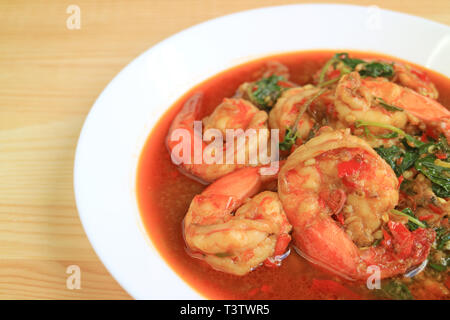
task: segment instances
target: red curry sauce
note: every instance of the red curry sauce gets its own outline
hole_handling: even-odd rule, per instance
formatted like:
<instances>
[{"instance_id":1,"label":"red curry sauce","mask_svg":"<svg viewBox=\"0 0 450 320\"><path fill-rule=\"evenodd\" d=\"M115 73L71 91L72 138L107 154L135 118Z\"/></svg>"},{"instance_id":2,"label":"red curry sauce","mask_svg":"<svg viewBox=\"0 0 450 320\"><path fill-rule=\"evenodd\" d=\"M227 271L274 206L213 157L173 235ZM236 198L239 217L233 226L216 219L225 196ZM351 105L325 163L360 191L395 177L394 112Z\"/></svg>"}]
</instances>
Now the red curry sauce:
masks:
<instances>
[{"instance_id":1,"label":"red curry sauce","mask_svg":"<svg viewBox=\"0 0 450 320\"><path fill-rule=\"evenodd\" d=\"M235 276L214 270L204 262L193 258L186 253L182 232L182 221L194 196L202 191L205 186L181 174L171 160L165 144L165 138L172 120L188 98L196 92L204 92L203 109L205 115L209 114L224 98L233 96L241 83L256 80L262 66L268 61L277 61L289 67L291 81L300 85L311 83L313 74L333 55L335 51L309 51L291 53L263 58L225 71L198 85L187 93L172 106L159 121L150 134L142 152L137 173L137 194L141 215L146 229L155 246L173 270L192 287L205 297L213 299L374 299L379 297L366 288L365 284L346 281L311 264L301 257L292 249L289 257L285 259L279 268L260 267L245 276ZM450 80L440 74L415 66L426 71L430 78L435 84L439 92L439 102L450 108ZM364 58L376 58L394 60L398 59L378 54L357 52L351 52L351 57ZM412 292L415 298L427 298L426 293L422 291Z\"/></svg>"}]
</instances>

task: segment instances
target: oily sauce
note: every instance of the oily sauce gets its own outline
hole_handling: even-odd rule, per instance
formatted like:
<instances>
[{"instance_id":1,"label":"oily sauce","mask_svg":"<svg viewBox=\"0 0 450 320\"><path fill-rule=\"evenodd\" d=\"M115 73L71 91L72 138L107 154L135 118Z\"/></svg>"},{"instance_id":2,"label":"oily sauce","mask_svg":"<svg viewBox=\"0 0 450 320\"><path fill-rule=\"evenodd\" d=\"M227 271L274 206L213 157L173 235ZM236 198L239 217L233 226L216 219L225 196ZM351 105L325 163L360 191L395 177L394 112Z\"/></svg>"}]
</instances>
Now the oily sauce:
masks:
<instances>
[{"instance_id":1,"label":"oily sauce","mask_svg":"<svg viewBox=\"0 0 450 320\"><path fill-rule=\"evenodd\" d=\"M211 299L351 299L355 298L374 299L379 297L365 287L365 283L359 283L346 281L309 263L292 249L289 257L284 260L281 266L276 268L260 267L244 276L236 276L214 270L203 261L193 258L186 253L182 232L182 221L194 196L202 192L205 186L183 175L171 161L169 153L165 145L165 139L172 120L188 98L197 92L204 92L203 109L204 116L211 113L224 97L232 97L242 82L256 80L263 65L268 61L279 61L290 69L290 81L302 85L312 82L312 75L336 52L332 51L306 51L273 56L250 62L223 72L198 85L187 93L172 106L159 121L150 134L141 155L137 173L137 195L142 219L149 236L161 255L175 272L200 294ZM439 91L439 102L450 108L450 80L440 74L414 66L427 72ZM378 54L358 52L350 52L350 56L360 58L375 58L401 61L401 60ZM333 280L344 285L344 288L334 286L332 282L326 280Z\"/></svg>"}]
</instances>

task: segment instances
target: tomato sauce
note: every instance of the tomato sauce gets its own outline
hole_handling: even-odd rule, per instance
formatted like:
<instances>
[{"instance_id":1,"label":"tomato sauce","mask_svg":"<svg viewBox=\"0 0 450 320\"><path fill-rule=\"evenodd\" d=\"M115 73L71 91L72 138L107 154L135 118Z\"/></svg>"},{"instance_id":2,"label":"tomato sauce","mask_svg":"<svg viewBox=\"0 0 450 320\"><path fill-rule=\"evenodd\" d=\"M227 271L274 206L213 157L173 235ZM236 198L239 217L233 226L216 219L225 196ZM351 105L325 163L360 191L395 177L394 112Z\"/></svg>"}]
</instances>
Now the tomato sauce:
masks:
<instances>
[{"instance_id":1,"label":"tomato sauce","mask_svg":"<svg viewBox=\"0 0 450 320\"><path fill-rule=\"evenodd\" d=\"M291 248L291 254L285 259L280 267L260 267L244 276L235 276L214 270L203 261L193 258L187 254L182 233L182 221L194 196L202 191L206 186L183 175L171 161L169 153L165 145L165 138L172 120L188 98L196 92L204 92L203 111L206 116L225 98L233 96L240 84L244 82L257 80L258 72L267 61L277 61L289 67L292 82L302 85L312 82L312 77L335 52L329 51L305 51L267 57L225 71L196 86L176 102L159 121L150 134L141 155L137 173L137 195L142 219L148 234L161 255L172 269L193 288L206 298L215 299L375 299L379 297L372 291L367 289L365 283L359 283L346 281L309 263ZM415 65L419 69L424 70L435 84L439 92L439 102L450 108L450 79ZM376 58L397 61L402 60L378 54L358 52L350 52L351 56L356 58Z\"/></svg>"}]
</instances>

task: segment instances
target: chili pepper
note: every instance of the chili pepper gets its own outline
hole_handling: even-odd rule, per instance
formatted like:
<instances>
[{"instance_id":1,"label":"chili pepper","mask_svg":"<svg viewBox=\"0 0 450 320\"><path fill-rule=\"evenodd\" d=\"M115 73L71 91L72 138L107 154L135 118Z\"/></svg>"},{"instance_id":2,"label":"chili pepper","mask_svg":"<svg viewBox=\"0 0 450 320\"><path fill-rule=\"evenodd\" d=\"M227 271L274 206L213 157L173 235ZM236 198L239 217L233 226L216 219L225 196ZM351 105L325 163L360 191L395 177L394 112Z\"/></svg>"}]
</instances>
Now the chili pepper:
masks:
<instances>
[{"instance_id":1,"label":"chili pepper","mask_svg":"<svg viewBox=\"0 0 450 320\"><path fill-rule=\"evenodd\" d=\"M434 205L430 203L428 206L433 212L440 215L444 213L444 212L441 208Z\"/></svg>"},{"instance_id":2,"label":"chili pepper","mask_svg":"<svg viewBox=\"0 0 450 320\"><path fill-rule=\"evenodd\" d=\"M433 216L432 214L428 215L418 217L419 220L421 221L425 221L430 219L434 217Z\"/></svg>"},{"instance_id":3,"label":"chili pepper","mask_svg":"<svg viewBox=\"0 0 450 320\"><path fill-rule=\"evenodd\" d=\"M282 233L278 238L275 246L274 253L275 256L280 255L284 253L291 240L291 236L285 233Z\"/></svg>"},{"instance_id":4,"label":"chili pepper","mask_svg":"<svg viewBox=\"0 0 450 320\"><path fill-rule=\"evenodd\" d=\"M337 220L342 224L340 225L344 225L345 223L344 217L342 213L343 212L339 213L340 214L336 215Z\"/></svg>"},{"instance_id":5,"label":"chili pepper","mask_svg":"<svg viewBox=\"0 0 450 320\"><path fill-rule=\"evenodd\" d=\"M391 247L392 243L392 238L389 234L385 229L382 229L383 235L383 241L382 239L381 243L383 246L388 248Z\"/></svg>"},{"instance_id":6,"label":"chili pepper","mask_svg":"<svg viewBox=\"0 0 450 320\"><path fill-rule=\"evenodd\" d=\"M351 175L360 170L361 168L362 162L359 162L354 159L352 159L348 161L341 162L337 165L338 169L338 175L340 178Z\"/></svg>"},{"instance_id":7,"label":"chili pepper","mask_svg":"<svg viewBox=\"0 0 450 320\"><path fill-rule=\"evenodd\" d=\"M420 141L424 142L424 143L428 141L426 133L424 132L420 138Z\"/></svg>"},{"instance_id":8,"label":"chili pepper","mask_svg":"<svg viewBox=\"0 0 450 320\"><path fill-rule=\"evenodd\" d=\"M414 198L408 195L402 191L399 192L401 196L408 200L410 202L409 204L409 208L410 206L413 212L416 211L417 207L416 200L415 202Z\"/></svg>"},{"instance_id":9,"label":"chili pepper","mask_svg":"<svg viewBox=\"0 0 450 320\"><path fill-rule=\"evenodd\" d=\"M447 155L443 153L437 152L439 153L435 153L435 155L438 159L442 160L447 158Z\"/></svg>"},{"instance_id":10,"label":"chili pepper","mask_svg":"<svg viewBox=\"0 0 450 320\"><path fill-rule=\"evenodd\" d=\"M430 127L429 126L426 130L426 135L434 139L434 140L438 140L438 135L435 130L434 130Z\"/></svg>"},{"instance_id":11,"label":"chili pepper","mask_svg":"<svg viewBox=\"0 0 450 320\"><path fill-rule=\"evenodd\" d=\"M331 71L328 77L329 80L339 77L341 73L340 70L336 69L337 70L333 70L332 73Z\"/></svg>"},{"instance_id":12,"label":"chili pepper","mask_svg":"<svg viewBox=\"0 0 450 320\"><path fill-rule=\"evenodd\" d=\"M294 85L288 82L284 81L278 81L277 84L278 86L290 88L294 86Z\"/></svg>"},{"instance_id":13,"label":"chili pepper","mask_svg":"<svg viewBox=\"0 0 450 320\"><path fill-rule=\"evenodd\" d=\"M425 73L417 71L418 70L411 70L411 73L415 74L419 79L425 82L429 82L428 76Z\"/></svg>"},{"instance_id":14,"label":"chili pepper","mask_svg":"<svg viewBox=\"0 0 450 320\"><path fill-rule=\"evenodd\" d=\"M398 222L388 221L388 227L394 239L393 243L395 251L395 253L399 258L403 258L407 257L410 253L413 247L414 241L413 237L411 233L404 224Z\"/></svg>"}]
</instances>

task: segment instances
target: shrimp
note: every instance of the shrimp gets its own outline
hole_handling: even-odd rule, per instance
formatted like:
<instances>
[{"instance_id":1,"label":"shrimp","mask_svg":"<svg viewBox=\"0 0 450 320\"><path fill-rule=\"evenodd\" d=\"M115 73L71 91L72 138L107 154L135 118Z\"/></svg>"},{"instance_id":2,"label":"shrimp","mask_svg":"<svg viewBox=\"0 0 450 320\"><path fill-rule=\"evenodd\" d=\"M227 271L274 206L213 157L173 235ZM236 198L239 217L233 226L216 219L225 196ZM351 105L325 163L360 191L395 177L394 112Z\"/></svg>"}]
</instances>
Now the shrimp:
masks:
<instances>
[{"instance_id":1,"label":"shrimp","mask_svg":"<svg viewBox=\"0 0 450 320\"><path fill-rule=\"evenodd\" d=\"M290 75L289 69L284 65L281 63L277 61L268 61L260 72L262 71L263 72L260 78L265 78L269 77L273 75L284 77L287 81L289 79Z\"/></svg>"},{"instance_id":2,"label":"shrimp","mask_svg":"<svg viewBox=\"0 0 450 320\"><path fill-rule=\"evenodd\" d=\"M289 89L284 92L270 112L269 117L269 125L271 129L280 129L280 140L283 140L287 129L291 129L296 124L297 139L296 144L300 145L310 137L311 133L315 126L322 125L321 120L326 112L330 110L330 105L334 104L329 98L325 92L321 95L321 89L307 84L306 86ZM306 104L313 99L314 99L309 106ZM317 99L314 100L315 95Z\"/></svg>"},{"instance_id":3,"label":"shrimp","mask_svg":"<svg viewBox=\"0 0 450 320\"><path fill-rule=\"evenodd\" d=\"M399 196L398 190L399 184L394 172L384 160L363 140L350 134L349 130L334 130L328 127L323 127L317 136L295 150L289 157L279 173L278 192L285 211L290 222L293 226L293 234L294 244L300 254L309 260L348 279L359 280L366 278L368 267L375 265L380 268L381 277L385 278L404 272L411 267L420 264L427 256L434 239L434 230L420 228L411 233L403 224L390 220L390 210L396 206ZM376 241L383 243L373 246Z\"/></svg>"},{"instance_id":4,"label":"shrimp","mask_svg":"<svg viewBox=\"0 0 450 320\"><path fill-rule=\"evenodd\" d=\"M261 188L266 179L276 179L276 176L262 176L259 172L260 168L254 167L247 167L236 171L217 180L193 199L183 223L185 241L192 256L202 259L212 267L217 270L236 275L244 275L251 271L262 263L269 266L276 264L285 256L286 249L291 239L289 233L291 229L278 196L276 192L265 191L254 196Z\"/></svg>"},{"instance_id":5,"label":"shrimp","mask_svg":"<svg viewBox=\"0 0 450 320\"><path fill-rule=\"evenodd\" d=\"M426 124L435 128L446 135L448 140L450 137L450 111L435 100L420 94L412 90L381 78L362 78L357 72L353 72L345 75L341 78L336 89L336 95L335 104L338 117L344 127L352 126L357 120L373 121L391 125L396 127L402 129L409 123L414 124L418 124L420 119ZM378 132L385 130L380 128L371 127L371 131ZM399 109L398 111L385 109L386 105Z\"/></svg>"},{"instance_id":6,"label":"shrimp","mask_svg":"<svg viewBox=\"0 0 450 320\"><path fill-rule=\"evenodd\" d=\"M256 129L267 128L267 114L263 111L259 111L251 102L240 99L224 99L224 101L214 110L212 114L203 119L204 130L212 129L216 129L220 131L225 138L226 134L226 129L232 129L236 130L241 129L252 128Z\"/></svg>"},{"instance_id":7,"label":"shrimp","mask_svg":"<svg viewBox=\"0 0 450 320\"><path fill-rule=\"evenodd\" d=\"M280 141L284 137L286 130L292 126L300 112L302 112L300 119L297 123L297 137L302 140L307 138L314 125L314 120L305 110L301 110L306 101L320 90L308 84L307 86L290 89L284 92L270 112L269 117L269 125L271 129L280 129Z\"/></svg>"},{"instance_id":8,"label":"shrimp","mask_svg":"<svg viewBox=\"0 0 450 320\"><path fill-rule=\"evenodd\" d=\"M439 95L437 88L427 75L427 74L421 71L415 69L406 64L394 63L395 76L393 80L397 83L401 85L409 88L417 92L422 95L426 96L432 99L437 99Z\"/></svg>"},{"instance_id":9,"label":"shrimp","mask_svg":"<svg viewBox=\"0 0 450 320\"><path fill-rule=\"evenodd\" d=\"M259 109L266 110L271 109L279 98L282 92L290 88L298 86L289 80L289 69L285 66L277 62L267 62L266 67L254 74L253 78L258 79L251 82L245 82L241 84L235 94L234 98L241 98L249 101L255 104Z\"/></svg>"},{"instance_id":10,"label":"shrimp","mask_svg":"<svg viewBox=\"0 0 450 320\"><path fill-rule=\"evenodd\" d=\"M364 68L364 64L375 63L383 63L392 66L394 72L391 81L392 81L402 86L407 87L423 95L433 99L437 99L439 94L437 88L425 72L416 69L406 64L391 61L383 59L379 60L367 59L354 59L358 64L353 67L353 71L359 71ZM324 76L328 81L339 78L342 75L350 72L351 68L341 61L335 63L335 65L329 65L327 69L324 72ZM319 84L320 75L324 71L320 69L313 75L313 81L315 84ZM347 59L352 60L348 56Z\"/></svg>"},{"instance_id":11,"label":"shrimp","mask_svg":"<svg viewBox=\"0 0 450 320\"><path fill-rule=\"evenodd\" d=\"M173 120L166 139L166 143L174 163L179 164L182 171L191 177L205 183L209 183L239 168L250 165L258 165L259 158L251 163L249 154L255 154L259 148L266 148L269 140L268 117L266 113L258 109L248 101L241 99L226 99L215 109L211 115L203 119L203 126L206 134L208 129L216 129L226 141L224 146L219 145L220 155L216 155L217 149L207 147L215 146L216 140L208 144L204 141L200 130L195 129L195 122L199 117L201 110L202 94L198 93L192 96ZM226 129L242 129L233 135L230 140L226 140ZM254 140L245 134L245 129L254 129L256 135ZM208 162L203 159L209 148L211 157L218 156ZM244 141L243 149L238 141ZM180 148L179 138L184 146ZM240 150L245 150L242 158ZM198 153L201 159L195 158ZM240 140L241 136L245 140Z\"/></svg>"}]
</instances>

